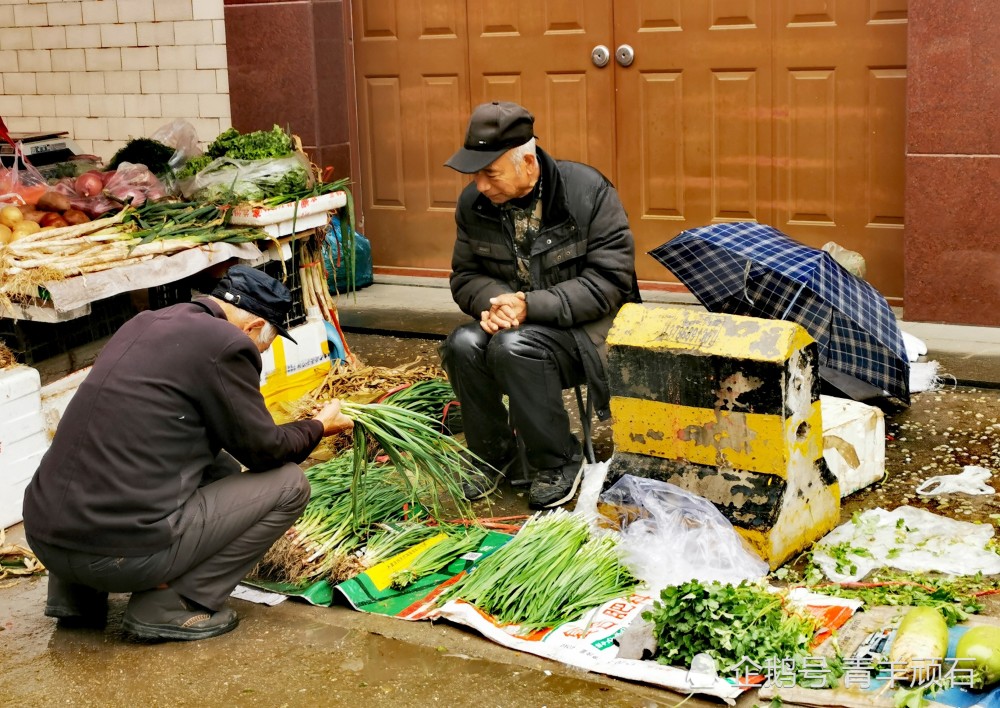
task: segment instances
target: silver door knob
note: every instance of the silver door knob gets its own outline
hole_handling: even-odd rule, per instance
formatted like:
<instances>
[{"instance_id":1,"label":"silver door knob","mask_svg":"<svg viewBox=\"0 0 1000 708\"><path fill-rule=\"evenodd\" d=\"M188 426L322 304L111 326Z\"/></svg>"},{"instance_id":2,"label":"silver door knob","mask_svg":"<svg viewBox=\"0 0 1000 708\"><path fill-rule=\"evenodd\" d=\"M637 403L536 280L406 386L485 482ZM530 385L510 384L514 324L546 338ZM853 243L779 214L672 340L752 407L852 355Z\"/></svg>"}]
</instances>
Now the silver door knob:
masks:
<instances>
[{"instance_id":1,"label":"silver door knob","mask_svg":"<svg viewBox=\"0 0 1000 708\"><path fill-rule=\"evenodd\" d=\"M593 48L591 56L594 65L598 67L604 67L610 60L610 51L608 47L604 45L598 45Z\"/></svg>"},{"instance_id":2,"label":"silver door knob","mask_svg":"<svg viewBox=\"0 0 1000 708\"><path fill-rule=\"evenodd\" d=\"M628 67L634 62L634 50L629 44L622 44L617 49L615 55L616 61L623 67Z\"/></svg>"}]
</instances>

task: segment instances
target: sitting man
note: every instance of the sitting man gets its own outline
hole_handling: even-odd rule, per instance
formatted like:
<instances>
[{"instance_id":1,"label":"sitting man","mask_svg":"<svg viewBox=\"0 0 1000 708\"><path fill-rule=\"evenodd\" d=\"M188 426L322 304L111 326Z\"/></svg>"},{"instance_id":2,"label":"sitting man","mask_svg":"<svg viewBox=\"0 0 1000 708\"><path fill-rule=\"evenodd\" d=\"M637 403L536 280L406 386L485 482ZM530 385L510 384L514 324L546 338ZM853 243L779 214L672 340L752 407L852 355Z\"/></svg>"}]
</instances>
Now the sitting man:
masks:
<instances>
[{"instance_id":1,"label":"sitting man","mask_svg":"<svg viewBox=\"0 0 1000 708\"><path fill-rule=\"evenodd\" d=\"M300 514L310 497L310 486L297 463L305 459L324 436L354 427L334 400L311 419L277 426L266 408L259 386L263 354L279 334L291 339L281 324L293 303L287 287L256 269L237 264L220 280L210 297L136 315L110 339L64 413L52 444L26 490L23 514L27 541L50 572L45 614L70 624L104 626L109 592L132 592L123 621L124 631L144 639L195 640L224 634L237 626L237 614L223 605L233 589Z\"/></svg>"},{"instance_id":2,"label":"sitting man","mask_svg":"<svg viewBox=\"0 0 1000 708\"><path fill-rule=\"evenodd\" d=\"M556 507L570 500L576 492L582 470L580 443L572 434L561 390L585 381L600 418L608 418L609 397L605 374L605 338L622 303L639 300L634 265L634 244L625 213L614 187L597 170L577 162L557 161L535 145L532 114L518 104L495 101L473 109L464 144L445 165L475 178L460 195L456 211L457 232L450 281L453 296L460 309L477 320L456 329L442 347L442 361L460 402L469 449L491 465L464 488L468 500L480 499L495 490L500 474L518 461L515 433L524 446L527 464L535 471L528 498L532 508ZM502 402L508 395L509 413Z\"/></svg>"}]
</instances>

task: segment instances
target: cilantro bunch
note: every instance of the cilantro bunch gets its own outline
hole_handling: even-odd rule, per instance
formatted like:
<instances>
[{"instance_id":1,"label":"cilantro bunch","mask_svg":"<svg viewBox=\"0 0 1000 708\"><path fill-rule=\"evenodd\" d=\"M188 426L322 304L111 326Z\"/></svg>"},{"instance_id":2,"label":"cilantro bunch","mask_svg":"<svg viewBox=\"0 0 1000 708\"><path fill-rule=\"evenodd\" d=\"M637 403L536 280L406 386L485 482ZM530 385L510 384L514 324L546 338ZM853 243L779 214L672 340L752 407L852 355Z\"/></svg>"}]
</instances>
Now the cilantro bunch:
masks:
<instances>
[{"instance_id":1,"label":"cilantro bunch","mask_svg":"<svg viewBox=\"0 0 1000 708\"><path fill-rule=\"evenodd\" d=\"M715 661L720 673L748 659L757 664L806 656L819 625L814 618L796 613L786 607L784 595L770 592L758 585L743 581L738 585L714 583L703 584L696 579L678 586L669 586L663 589L652 610L643 613L643 618L653 623L659 649L658 661L667 665L688 666L695 655L702 652L708 653Z\"/></svg>"}]
</instances>

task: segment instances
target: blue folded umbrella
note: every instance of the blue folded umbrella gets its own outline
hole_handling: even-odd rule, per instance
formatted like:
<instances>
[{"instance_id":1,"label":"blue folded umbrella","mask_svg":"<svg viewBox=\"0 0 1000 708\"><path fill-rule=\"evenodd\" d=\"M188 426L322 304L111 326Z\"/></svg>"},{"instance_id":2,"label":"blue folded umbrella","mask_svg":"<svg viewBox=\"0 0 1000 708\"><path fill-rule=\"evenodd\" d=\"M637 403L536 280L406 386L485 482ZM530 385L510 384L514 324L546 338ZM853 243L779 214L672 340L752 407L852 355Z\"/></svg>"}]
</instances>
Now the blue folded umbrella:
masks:
<instances>
[{"instance_id":1,"label":"blue folded umbrella","mask_svg":"<svg viewBox=\"0 0 1000 708\"><path fill-rule=\"evenodd\" d=\"M801 324L818 343L821 375L842 391L847 376L869 385L875 392L909 406L909 363L896 318L884 297L866 282L850 274L826 252L800 244L770 226L749 222L716 224L687 230L649 253L672 272L709 311L791 321Z\"/></svg>"}]
</instances>

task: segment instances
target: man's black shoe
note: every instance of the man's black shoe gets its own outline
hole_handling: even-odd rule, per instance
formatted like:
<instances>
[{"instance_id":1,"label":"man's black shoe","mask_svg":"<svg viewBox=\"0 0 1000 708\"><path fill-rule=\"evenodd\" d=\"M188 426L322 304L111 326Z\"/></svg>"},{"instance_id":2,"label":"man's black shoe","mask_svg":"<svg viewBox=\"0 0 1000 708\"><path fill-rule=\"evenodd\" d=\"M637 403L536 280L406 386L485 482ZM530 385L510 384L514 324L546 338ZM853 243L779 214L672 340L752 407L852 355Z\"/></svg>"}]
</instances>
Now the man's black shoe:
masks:
<instances>
[{"instance_id":1,"label":"man's black shoe","mask_svg":"<svg viewBox=\"0 0 1000 708\"><path fill-rule=\"evenodd\" d=\"M195 640L213 637L229 632L238 625L237 613L228 607L215 612L196 607L172 589L166 588L132 593L123 621L123 630L138 638L148 640Z\"/></svg>"},{"instance_id":2,"label":"man's black shoe","mask_svg":"<svg viewBox=\"0 0 1000 708\"><path fill-rule=\"evenodd\" d=\"M536 509L543 508L550 508L562 505L571 500L576 493L582 477L583 468L580 460L576 459L558 468L540 470L531 484L529 491L529 507Z\"/></svg>"},{"instance_id":3,"label":"man's black shoe","mask_svg":"<svg viewBox=\"0 0 1000 708\"><path fill-rule=\"evenodd\" d=\"M48 577L47 598L44 614L49 617L58 618L60 626L102 628L106 625L108 609L108 593L96 590L87 586L66 582L49 572Z\"/></svg>"},{"instance_id":4,"label":"man's black shoe","mask_svg":"<svg viewBox=\"0 0 1000 708\"><path fill-rule=\"evenodd\" d=\"M465 498L469 501L476 501L493 493L498 487L500 479L515 469L518 458L516 447L513 453L496 466L484 466L482 462L477 462L475 470L470 473L470 479L463 483L463 491Z\"/></svg>"}]
</instances>

